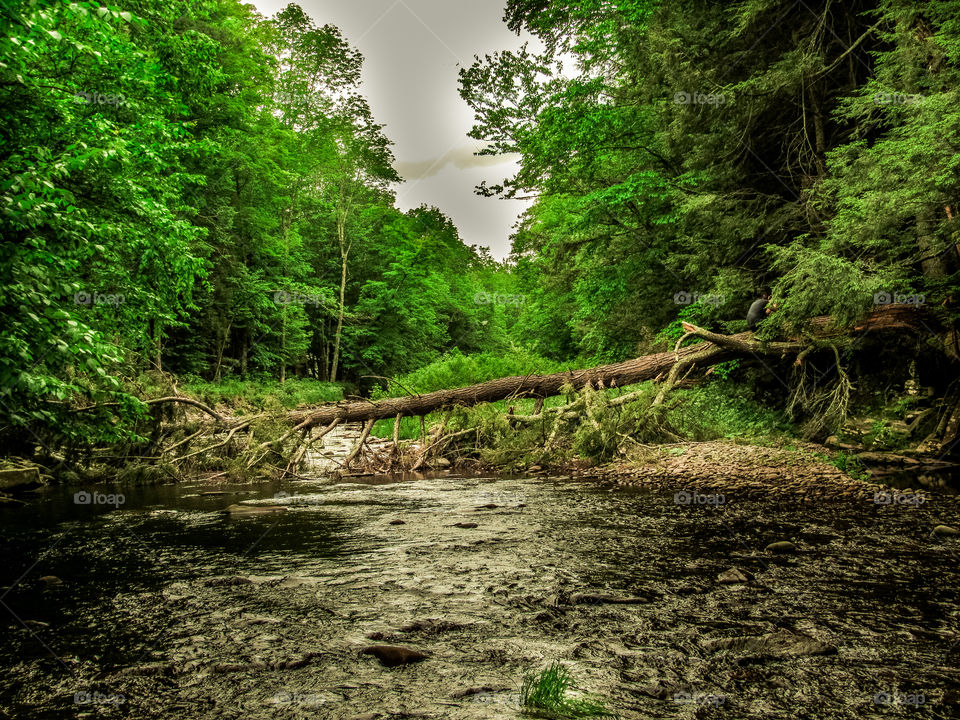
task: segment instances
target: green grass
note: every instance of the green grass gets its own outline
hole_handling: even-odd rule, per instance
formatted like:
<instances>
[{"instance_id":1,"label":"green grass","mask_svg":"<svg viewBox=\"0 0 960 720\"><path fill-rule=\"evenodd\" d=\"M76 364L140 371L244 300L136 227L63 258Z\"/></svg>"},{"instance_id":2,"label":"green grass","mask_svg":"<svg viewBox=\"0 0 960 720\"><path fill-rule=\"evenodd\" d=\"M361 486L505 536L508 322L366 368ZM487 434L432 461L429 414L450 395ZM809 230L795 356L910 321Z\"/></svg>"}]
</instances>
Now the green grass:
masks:
<instances>
[{"instance_id":1,"label":"green grass","mask_svg":"<svg viewBox=\"0 0 960 720\"><path fill-rule=\"evenodd\" d=\"M481 353L465 355L455 349L442 358L419 369L390 380L386 388L375 391L371 396L375 400L387 397L395 397L463 387L503 377L531 374L547 374L594 365L590 359L559 363L521 349L515 349L508 353ZM503 412L512 404L518 414L531 413L535 405L535 399L493 402L491 406ZM399 435L400 439L409 440L420 436L419 417L402 418ZM378 420L371 433L376 437L392 437L394 420ZM440 412L426 415L426 426L442 421L444 413ZM546 407L562 403L564 398L555 397L546 399Z\"/></svg>"},{"instance_id":2,"label":"green grass","mask_svg":"<svg viewBox=\"0 0 960 720\"><path fill-rule=\"evenodd\" d=\"M227 405L234 409L267 410L292 409L302 405L310 405L341 400L343 396L342 386L338 383L323 382L307 379L292 378L281 384L274 378L241 380L237 378L228 378L216 383L196 380L185 383L181 388L184 392L212 406Z\"/></svg>"},{"instance_id":3,"label":"green grass","mask_svg":"<svg viewBox=\"0 0 960 720\"><path fill-rule=\"evenodd\" d=\"M817 455L854 479L865 481L869 479L870 473L865 467L862 461L858 459L855 455L846 453L842 450L837 452L834 456L822 455Z\"/></svg>"},{"instance_id":4,"label":"green grass","mask_svg":"<svg viewBox=\"0 0 960 720\"><path fill-rule=\"evenodd\" d=\"M524 677L520 693L521 708L525 714L555 719L603 717L612 718L617 716L608 710L602 700L592 697L569 697L568 692L576 687L568 671L562 664L555 662L547 669L538 674L530 673Z\"/></svg>"},{"instance_id":5,"label":"green grass","mask_svg":"<svg viewBox=\"0 0 960 720\"><path fill-rule=\"evenodd\" d=\"M431 392L438 390L463 387L503 377L531 374L547 374L594 365L594 361L587 359L560 363L540 356L523 349L516 348L506 353L481 353L465 355L455 348L442 358L407 374L391 379L387 387L373 393L373 399Z\"/></svg>"},{"instance_id":6,"label":"green grass","mask_svg":"<svg viewBox=\"0 0 960 720\"><path fill-rule=\"evenodd\" d=\"M676 390L670 395L677 401L667 416L671 423L688 437L695 440L710 440L722 438L734 438L757 439L796 434L792 424L785 418L782 410L763 405L754 398L751 389L731 380L719 380L706 383L697 388Z\"/></svg>"}]
</instances>

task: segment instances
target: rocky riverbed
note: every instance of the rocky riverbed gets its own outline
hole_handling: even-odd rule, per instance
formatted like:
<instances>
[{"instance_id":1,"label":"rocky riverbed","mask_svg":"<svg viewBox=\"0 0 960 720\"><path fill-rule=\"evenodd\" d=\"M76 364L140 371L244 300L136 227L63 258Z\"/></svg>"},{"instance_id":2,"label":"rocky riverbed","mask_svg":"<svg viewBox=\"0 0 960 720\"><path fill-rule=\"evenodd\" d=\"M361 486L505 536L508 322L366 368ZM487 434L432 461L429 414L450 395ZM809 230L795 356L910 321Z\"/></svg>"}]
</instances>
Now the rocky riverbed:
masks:
<instances>
[{"instance_id":1,"label":"rocky riverbed","mask_svg":"<svg viewBox=\"0 0 960 720\"><path fill-rule=\"evenodd\" d=\"M2 716L21 718L105 717L286 718L515 718L522 675L560 660L588 692L600 694L622 718L772 718L955 717L960 711L960 538L949 531L960 526L954 499L933 492L877 503L871 497L818 503L794 493L752 495L708 477L657 489L630 486L633 476L586 481L567 478L412 476L335 483L325 480L252 487L195 485L91 488L93 502L76 504L71 489L48 489L25 507L5 508L0 536L5 557ZM231 504L283 511L224 513Z\"/></svg>"}]
</instances>

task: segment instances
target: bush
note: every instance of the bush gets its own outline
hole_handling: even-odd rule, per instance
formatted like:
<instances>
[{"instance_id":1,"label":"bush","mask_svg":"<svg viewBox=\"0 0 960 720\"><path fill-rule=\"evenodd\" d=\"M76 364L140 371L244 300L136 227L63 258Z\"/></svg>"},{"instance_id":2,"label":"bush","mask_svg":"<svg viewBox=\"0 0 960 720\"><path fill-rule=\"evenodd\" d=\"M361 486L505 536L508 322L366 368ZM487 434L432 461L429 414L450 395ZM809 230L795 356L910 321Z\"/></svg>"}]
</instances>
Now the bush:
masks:
<instances>
[{"instance_id":1,"label":"bush","mask_svg":"<svg viewBox=\"0 0 960 720\"><path fill-rule=\"evenodd\" d=\"M672 393L676 401L668 415L669 422L684 435L696 440L709 440L721 438L753 438L788 433L793 427L785 418L783 412L758 403L750 387L721 379L690 390L676 390Z\"/></svg>"}]
</instances>

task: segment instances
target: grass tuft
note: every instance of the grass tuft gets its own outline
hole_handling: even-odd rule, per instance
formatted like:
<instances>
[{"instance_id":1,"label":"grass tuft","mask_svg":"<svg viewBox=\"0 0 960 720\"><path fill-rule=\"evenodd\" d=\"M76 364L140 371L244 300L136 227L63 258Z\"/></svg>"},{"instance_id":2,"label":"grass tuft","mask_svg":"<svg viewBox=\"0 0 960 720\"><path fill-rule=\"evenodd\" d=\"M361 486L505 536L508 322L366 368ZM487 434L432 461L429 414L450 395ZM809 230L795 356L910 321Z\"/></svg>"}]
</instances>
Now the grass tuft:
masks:
<instances>
[{"instance_id":1,"label":"grass tuft","mask_svg":"<svg viewBox=\"0 0 960 720\"><path fill-rule=\"evenodd\" d=\"M520 696L521 707L525 714L559 720L571 718L616 717L615 713L608 710L602 700L590 697L569 697L567 692L576 688L566 667L556 662L539 674L531 673L525 676L521 687Z\"/></svg>"}]
</instances>

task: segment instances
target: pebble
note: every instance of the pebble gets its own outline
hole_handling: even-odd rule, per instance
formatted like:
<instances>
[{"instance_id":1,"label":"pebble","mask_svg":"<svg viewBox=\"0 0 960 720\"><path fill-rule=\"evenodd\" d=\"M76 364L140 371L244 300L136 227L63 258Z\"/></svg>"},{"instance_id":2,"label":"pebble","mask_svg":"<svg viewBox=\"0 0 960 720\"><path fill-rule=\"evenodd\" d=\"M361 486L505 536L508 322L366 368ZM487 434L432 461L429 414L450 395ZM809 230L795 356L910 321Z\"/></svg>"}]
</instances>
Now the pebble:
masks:
<instances>
[{"instance_id":1,"label":"pebble","mask_svg":"<svg viewBox=\"0 0 960 720\"><path fill-rule=\"evenodd\" d=\"M391 667L418 662L427 659L428 655L420 651L400 646L383 645L365 646L360 652L360 654L373 654L384 666Z\"/></svg>"},{"instance_id":2,"label":"pebble","mask_svg":"<svg viewBox=\"0 0 960 720\"><path fill-rule=\"evenodd\" d=\"M735 584L746 583L753 579L752 575L738 568L734 567L725 571L718 575L717 581L722 584Z\"/></svg>"},{"instance_id":3,"label":"pebble","mask_svg":"<svg viewBox=\"0 0 960 720\"><path fill-rule=\"evenodd\" d=\"M255 515L272 513L277 512L286 512L288 508L284 506L268 506L246 505L232 504L226 508L223 512L234 516Z\"/></svg>"},{"instance_id":4,"label":"pebble","mask_svg":"<svg viewBox=\"0 0 960 720\"><path fill-rule=\"evenodd\" d=\"M776 553L791 553L796 552L797 546L793 543L789 541L777 541L766 546L765 551Z\"/></svg>"}]
</instances>

